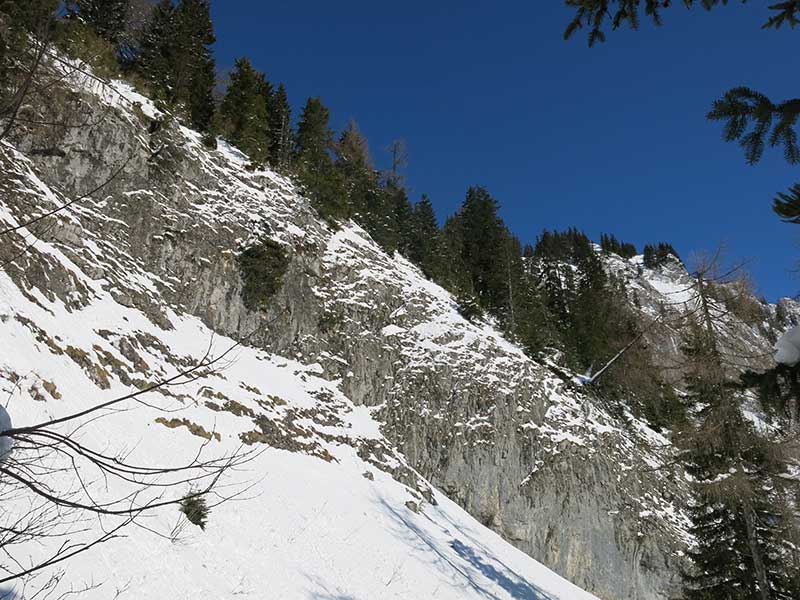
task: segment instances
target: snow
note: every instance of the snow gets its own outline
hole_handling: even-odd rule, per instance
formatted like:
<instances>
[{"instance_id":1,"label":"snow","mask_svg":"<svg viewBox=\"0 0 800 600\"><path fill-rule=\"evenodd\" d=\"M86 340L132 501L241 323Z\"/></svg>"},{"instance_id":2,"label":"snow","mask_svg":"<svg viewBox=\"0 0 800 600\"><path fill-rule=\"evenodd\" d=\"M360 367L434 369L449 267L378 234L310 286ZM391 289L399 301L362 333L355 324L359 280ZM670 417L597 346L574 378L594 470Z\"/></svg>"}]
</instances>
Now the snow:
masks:
<instances>
[{"instance_id":1,"label":"snow","mask_svg":"<svg viewBox=\"0 0 800 600\"><path fill-rule=\"evenodd\" d=\"M253 417L224 410L228 399L270 422L279 436L290 437L301 449L285 450L275 444L254 446L260 452L242 469L228 474L221 483L225 491L245 491L242 496L213 508L205 532L187 523L175 506L150 512L141 525L67 563L67 585L100 584L79 595L87 600L113 598L279 598L283 600L357 599L592 600L596 597L575 587L486 528L419 477L420 486L431 488L433 503L389 474L395 467L410 467L384 437L372 407L356 406L341 390L339 381L324 379L320 361L341 362L352 378L347 361L333 356L288 357L235 343L192 316L165 305L158 292L173 285L146 270L118 246L79 228L84 216L124 226L88 202L64 216L81 230L82 248L105 273L99 278L88 275L57 241L38 240L32 255L76 287L74 305L34 288L22 290L8 272L0 273L0 392L9 409L0 408L0 429L29 425L68 415L135 390L118 375L151 381L172 376L189 360L234 349L217 373L146 395L143 403L130 403L72 431L76 441L138 464L161 467L182 464L206 442L183 427L171 429L155 422L163 414L192 422L215 434L203 450L214 457L239 450L243 435L258 429ZM325 256L330 265L346 263L363 275L400 280L409 296L432 306L429 320L412 330L391 322L375 332L402 339L423 365L431 353L445 353L439 360L479 357L483 348L509 351L513 359L498 358L486 382L504 371L523 381L531 363L489 323L470 324L461 318L451 297L400 256L386 257L362 230L352 225L332 236ZM244 222L255 235L264 224L278 241L302 239L304 243L329 235L324 225L309 226L311 211L286 179L268 171L247 173L243 154L221 141L218 151L206 150L195 131L180 130L199 165L224 186L225 192L197 190L203 199L182 215L203 225L223 228ZM10 157L16 179L37 208L62 204L65 199L45 184L22 154L5 144L0 147L0 159ZM119 81L106 85L89 78L80 80L81 89L120 109L135 124L134 102L152 119L160 114L150 102ZM133 291L157 302L171 328L160 327L130 303L114 299ZM65 540L62 536L13 549L23 564L49 554ZM128 489L122 482L86 480L87 489L99 500L118 497ZM113 518L70 531L70 544L92 539L101 526L114 526ZM355 287L338 295L339 300L372 305ZM18 224L8 206L0 199L0 227ZM26 509L24 498L17 504L4 503L3 521ZM483 417L475 417L464 428L479 429L491 426ZM82 351L95 369L87 369L70 355ZM104 371L108 387L101 390L91 376ZM70 485L62 473L47 483L57 488ZM153 194L147 190L129 190L126 199ZM373 446L382 452L380 460L362 451ZM0 458L7 457L9 446L1 437ZM134 347L141 364L121 349ZM402 320L405 312L397 309L392 318Z\"/></svg>"},{"instance_id":2,"label":"snow","mask_svg":"<svg viewBox=\"0 0 800 600\"><path fill-rule=\"evenodd\" d=\"M350 445L322 442L336 459L329 463L317 457L269 448L247 467L246 482L255 482L244 498L213 509L206 532L184 525L178 538L160 537L136 527L127 532L127 538L108 542L86 557L69 563L69 578L72 583L99 581L106 583L81 595L88 600L109 597L117 586L125 589L119 598L160 597L263 598L266 590L272 598L307 600L322 598L483 599L591 600L595 597L578 589L492 533L442 495L435 491L436 506L423 501L416 493L361 459ZM169 315L175 330L161 331L135 310L118 305L101 289L94 290L100 297L82 311L70 312L57 301L33 305L4 274L0 275L0 313L14 312L32 319L59 344L88 349L98 346L125 361L116 348L96 333L102 327L113 332L140 331L155 335L176 356L201 355L213 334L194 318ZM284 401L291 410L320 408L319 390L326 390L342 407L337 413L344 423L324 429L330 434L381 439L380 428L366 407L354 407L332 383L314 377L318 367L242 346L220 379L201 380L174 390L198 398L204 385L257 410L258 393L243 392L243 385ZM8 342L0 353L0 370L27 373L23 385L10 390L12 411L26 424L83 407L86 389L91 389L94 402L124 391L117 380L108 391L96 390L81 369L67 358L47 354L45 346L17 319L0 322L0 335ZM135 446L135 460L145 464L163 464L165 455L174 460L195 450L197 443L186 431L154 428L152 411L142 407L102 419L102 430L91 430L84 440L116 447ZM180 415L221 434L221 447L233 448L243 424L229 413L211 413L201 407L169 403ZM32 402L26 392L29 382L56 381L63 398L57 402ZM180 519L178 511L164 509L148 519L148 528L168 533ZM145 350L142 357L155 370L167 358ZM234 342L217 335L213 345L221 351ZM423 508L416 514L405 505L411 500ZM373 472L373 481L362 476L365 471Z\"/></svg>"},{"instance_id":3,"label":"snow","mask_svg":"<svg viewBox=\"0 0 800 600\"><path fill-rule=\"evenodd\" d=\"M792 367L800 362L800 326L795 326L784 333L777 342L775 348L776 348L775 361L780 364L784 364Z\"/></svg>"},{"instance_id":4,"label":"snow","mask_svg":"<svg viewBox=\"0 0 800 600\"><path fill-rule=\"evenodd\" d=\"M182 126L183 145L203 177L182 181L194 202L177 215L173 203L148 189L127 191L126 200L155 202L175 222L237 233L229 254L265 235L285 244L323 248L320 283L312 291L324 307L348 316L368 312L375 320L352 335L397 357L383 404L357 407L342 391L342 381L355 388L361 373L353 356L324 352L289 357L246 346L237 347L219 374L172 388L169 395L150 394L145 400L220 436L207 449L216 455L238 449L242 435L258 429L253 418L219 409L229 399L251 411L301 447L292 451L265 445L245 470L226 477L226 489L247 489L243 497L214 508L205 532L185 523L175 509L165 508L148 517L147 528L130 528L126 534L69 563L69 583L105 582L81 598L129 598L278 598L290 600L446 599L588 600L593 598L500 538L419 477L386 438L375 416L392 403L396 382L443 368L454 378L485 386L510 398L519 430L534 439L537 453L519 486L530 484L541 469L575 449L589 461L604 452L619 462L618 480L629 478L635 489L659 489L652 482L669 479L670 441L627 412L621 420L531 359L490 320L465 321L454 298L399 254L387 256L362 228L351 222L332 232L316 215L289 180L268 170L247 171L248 157L220 138L215 151L204 147L201 134ZM159 293L180 283L169 275L155 276L113 242L82 231L82 250L106 270L101 280L88 276L57 243L37 242L36 251L85 289L86 304L72 308L36 289L20 290L6 273L0 273L0 390L18 426L52 418L131 391L115 373L109 373L109 389L100 390L80 365L47 344L83 350L96 365L101 354L110 356L134 377L163 378L175 373L178 364L203 355L210 344L217 355L235 344L193 317L166 306ZM192 455L202 442L185 428L169 429L153 422L163 412L135 404L81 431L81 440L146 464L162 465ZM631 289L646 289L676 311L692 301L686 272L644 269L641 256L612 262L614 268L630 273ZM658 526L685 537L687 517L667 496L650 493L632 496L606 512L659 522ZM127 122L141 127L135 105L150 119L164 117L155 106L124 83L82 79L75 84L125 113ZM10 152L34 207L64 204L64 198L41 181L25 156L3 144L0 152ZM493 404L453 420L454 435L473 445L484 443L496 424ZM162 329L137 310L114 299L129 292L139 292L163 310L171 329ZM79 227L84 216L126 229L99 204L85 203L64 217ZM420 399L416 411L426 419L446 419L453 415ZM135 346L148 371L141 374L121 351L122 341ZM416 489L398 482L390 473L401 466L418 476ZM12 213L0 199L0 224L17 225ZM93 492L114 494L95 481ZM434 503L418 492L427 485ZM568 373L576 384L589 377ZM522 398L544 398L540 407ZM59 400L47 391L55 382ZM32 557L48 547L30 547Z\"/></svg>"}]
</instances>

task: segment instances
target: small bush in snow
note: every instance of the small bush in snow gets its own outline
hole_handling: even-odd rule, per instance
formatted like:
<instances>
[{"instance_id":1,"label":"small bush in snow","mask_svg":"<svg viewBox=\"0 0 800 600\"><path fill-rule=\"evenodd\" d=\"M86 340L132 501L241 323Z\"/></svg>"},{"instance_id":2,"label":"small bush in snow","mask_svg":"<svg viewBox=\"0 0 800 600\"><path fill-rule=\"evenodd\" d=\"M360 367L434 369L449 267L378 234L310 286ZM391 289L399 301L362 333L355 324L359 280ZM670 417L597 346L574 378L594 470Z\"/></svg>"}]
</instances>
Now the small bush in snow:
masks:
<instances>
[{"instance_id":1,"label":"small bush in snow","mask_svg":"<svg viewBox=\"0 0 800 600\"><path fill-rule=\"evenodd\" d=\"M198 526L204 531L207 522L210 510L204 497L191 495L184 498L180 505L180 510L185 514L188 521Z\"/></svg>"}]
</instances>

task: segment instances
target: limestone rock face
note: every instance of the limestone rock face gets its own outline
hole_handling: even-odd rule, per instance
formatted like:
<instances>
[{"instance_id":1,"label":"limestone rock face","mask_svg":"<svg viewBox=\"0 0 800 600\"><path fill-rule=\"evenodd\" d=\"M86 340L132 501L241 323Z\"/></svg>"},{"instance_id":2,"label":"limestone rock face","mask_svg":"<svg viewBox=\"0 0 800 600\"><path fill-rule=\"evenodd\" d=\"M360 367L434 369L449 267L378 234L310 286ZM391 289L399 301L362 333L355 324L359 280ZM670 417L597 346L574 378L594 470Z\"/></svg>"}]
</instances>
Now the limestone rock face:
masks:
<instances>
[{"instance_id":1,"label":"limestone rock face","mask_svg":"<svg viewBox=\"0 0 800 600\"><path fill-rule=\"evenodd\" d=\"M76 309L93 303L89 282L99 283L122 306L135 308L165 332L173 329L175 316L194 315L215 331L266 351L312 364L357 405L367 406L382 425L382 433L407 464L396 463L387 448L362 445L358 454L429 498L422 475L492 530L581 587L607 599L665 600L675 589L687 540L683 506L688 494L681 474L666 466L671 453L670 441L625 411L612 410L603 399L558 377L503 338L491 322L468 322L459 315L454 300L400 255L388 256L357 225L345 223L336 231L323 222L289 180L269 171L249 171L241 156L222 142L218 151L205 148L198 135L148 105L134 105L133 95L68 80L43 121L91 120L93 127L71 128L20 127L11 143L0 146L0 169L12 175L0 184L0 194L17 223L95 189L93 193L45 222L34 234L45 237L85 275L77 277L46 254L31 252L8 271L26 295L56 296ZM280 288L264 310L249 310L242 301L243 282L237 257L245 249L268 238L281 243L291 261ZM639 291L644 319L686 275L682 268L644 273L632 261L613 260L608 268L624 273ZM153 346L155 340L135 337L118 342L119 351L143 372L147 366L138 354L136 343ZM741 324L738 343L770 347L771 325L763 330ZM662 332L653 340L666 359L677 353L677 340ZM27 177L60 192L51 198L19 183ZM0 250L4 262L22 247L19 240ZM109 379L119 378L110 365L104 369ZM271 430L265 426L259 435L268 443ZM35 152L46 147L60 152Z\"/></svg>"}]
</instances>

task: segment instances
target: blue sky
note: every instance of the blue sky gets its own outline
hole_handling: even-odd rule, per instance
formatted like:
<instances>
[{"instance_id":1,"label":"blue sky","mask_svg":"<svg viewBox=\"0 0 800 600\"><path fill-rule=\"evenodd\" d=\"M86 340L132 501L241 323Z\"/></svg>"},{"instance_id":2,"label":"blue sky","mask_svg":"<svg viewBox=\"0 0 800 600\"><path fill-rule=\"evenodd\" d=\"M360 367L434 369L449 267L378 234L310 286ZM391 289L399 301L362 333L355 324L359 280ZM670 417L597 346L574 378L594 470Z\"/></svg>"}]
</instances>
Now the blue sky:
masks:
<instances>
[{"instance_id":1,"label":"blue sky","mask_svg":"<svg viewBox=\"0 0 800 600\"><path fill-rule=\"evenodd\" d=\"M795 259L800 258L800 227L784 224L769 210L772 196L800 180L800 170L785 164L776 150L757 166L746 166L740 147L722 142L720 125L704 120L712 101L734 85L748 85L779 101L800 92L795 85L798 31L761 31L767 3L732 4L709 13L676 7L665 12L665 26L611 33L606 44L589 49L581 32L568 43L561 36L571 13L560 0L503 2L409 0L399 3L352 1L217 0L212 3L217 36L216 56L220 67L230 66L236 57L246 55L274 82L284 82L297 114L308 96L320 96L331 110L335 129L354 117L367 136L377 163L385 167L388 157L384 150L395 137L406 140L410 159L406 179L414 199L427 192L441 220L456 210L469 185L484 185L500 201L502 217L523 241L533 241L542 230L578 226L595 239L604 231L641 246L647 242L670 241L683 256L724 243L731 259L748 259L759 290L770 299L800 291Z\"/></svg>"}]
</instances>

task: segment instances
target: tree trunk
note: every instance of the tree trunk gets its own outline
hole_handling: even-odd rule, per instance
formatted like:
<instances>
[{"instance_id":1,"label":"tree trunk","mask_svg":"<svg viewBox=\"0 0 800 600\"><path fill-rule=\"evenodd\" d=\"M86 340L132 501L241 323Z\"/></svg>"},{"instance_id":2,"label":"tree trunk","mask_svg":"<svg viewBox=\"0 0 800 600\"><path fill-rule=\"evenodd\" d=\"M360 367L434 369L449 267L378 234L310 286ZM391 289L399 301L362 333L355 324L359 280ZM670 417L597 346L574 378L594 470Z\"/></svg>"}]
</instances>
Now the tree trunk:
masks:
<instances>
[{"instance_id":1,"label":"tree trunk","mask_svg":"<svg viewBox=\"0 0 800 600\"><path fill-rule=\"evenodd\" d=\"M747 533L748 543L752 557L753 565L760 590L759 596L761 600L771 600L772 597L766 567L764 563L758 543L755 523L756 515L749 501L744 501L742 504Z\"/></svg>"}]
</instances>

